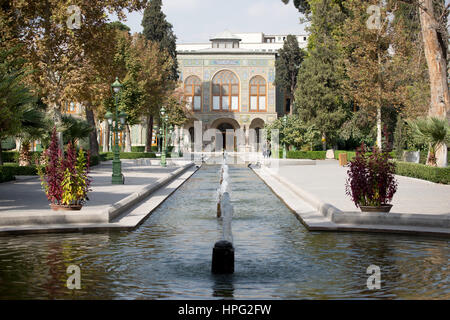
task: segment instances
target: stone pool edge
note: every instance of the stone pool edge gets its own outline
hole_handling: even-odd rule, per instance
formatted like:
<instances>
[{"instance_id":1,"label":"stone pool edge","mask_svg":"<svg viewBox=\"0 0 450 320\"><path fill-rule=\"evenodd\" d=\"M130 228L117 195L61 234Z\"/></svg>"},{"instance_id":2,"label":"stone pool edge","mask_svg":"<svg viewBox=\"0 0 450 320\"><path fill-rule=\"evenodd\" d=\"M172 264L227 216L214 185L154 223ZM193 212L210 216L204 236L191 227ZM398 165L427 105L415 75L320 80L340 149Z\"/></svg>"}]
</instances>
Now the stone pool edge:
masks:
<instances>
[{"instance_id":1,"label":"stone pool edge","mask_svg":"<svg viewBox=\"0 0 450 320\"><path fill-rule=\"evenodd\" d=\"M450 229L448 226L450 221L450 217L445 216L433 217L422 215L397 214L389 216L384 214L381 218L380 213L362 216L360 212L344 212L335 207L331 204L325 202L313 195L283 179L264 167L257 168L250 166L253 171L286 205L290 209L295 213L305 227L310 231L349 231L362 232L395 233L446 237L450 237ZM437 227L440 225L446 225L447 227Z\"/></svg>"},{"instance_id":2,"label":"stone pool edge","mask_svg":"<svg viewBox=\"0 0 450 320\"><path fill-rule=\"evenodd\" d=\"M167 176L160 179L150 187L148 186L123 199L119 202L128 198L127 202L113 207L120 208L110 220L109 215L109 211L113 206L102 212L103 215L107 215L109 221L92 222L64 223L42 224L5 225L0 227L0 236L4 235L19 234L46 233L90 232L97 232L113 230L134 230L146 220L156 208L160 205L198 170L201 166L195 166L192 162L181 167ZM139 193L138 197L132 196Z\"/></svg>"}]
</instances>

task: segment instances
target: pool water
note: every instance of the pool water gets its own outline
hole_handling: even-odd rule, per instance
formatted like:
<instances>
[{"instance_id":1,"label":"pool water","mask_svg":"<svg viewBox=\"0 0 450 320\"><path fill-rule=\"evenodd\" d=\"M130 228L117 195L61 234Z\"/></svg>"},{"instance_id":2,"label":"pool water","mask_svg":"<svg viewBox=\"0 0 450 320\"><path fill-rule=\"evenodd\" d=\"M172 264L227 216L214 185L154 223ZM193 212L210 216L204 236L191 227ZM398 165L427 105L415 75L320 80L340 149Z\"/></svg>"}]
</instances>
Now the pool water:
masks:
<instances>
[{"instance_id":1,"label":"pool water","mask_svg":"<svg viewBox=\"0 0 450 320\"><path fill-rule=\"evenodd\" d=\"M220 180L219 165L204 165L151 215L137 230L116 232L25 235L0 237L0 299L245 299L350 299L359 298L416 299L421 298L450 299L448 262L449 258L449 241L436 238L399 235L331 232L309 232L294 215L251 170L244 166L230 166L231 197L234 208L232 227L235 251L235 273L231 275L211 275L211 258L213 245L221 236L222 228L216 216L216 191ZM81 290L71 290L66 287L68 265L75 264L81 268ZM367 268L371 265L380 266L381 289L369 290L367 286Z\"/></svg>"}]
</instances>

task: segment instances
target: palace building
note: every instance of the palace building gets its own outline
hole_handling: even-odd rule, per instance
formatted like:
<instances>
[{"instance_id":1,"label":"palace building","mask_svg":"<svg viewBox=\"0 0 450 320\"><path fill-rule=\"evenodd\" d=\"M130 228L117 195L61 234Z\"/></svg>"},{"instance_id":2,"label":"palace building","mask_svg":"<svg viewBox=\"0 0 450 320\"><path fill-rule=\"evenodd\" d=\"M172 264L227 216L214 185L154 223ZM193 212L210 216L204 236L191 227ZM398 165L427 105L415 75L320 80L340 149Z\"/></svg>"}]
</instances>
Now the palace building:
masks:
<instances>
[{"instance_id":1,"label":"palace building","mask_svg":"<svg viewBox=\"0 0 450 320\"><path fill-rule=\"evenodd\" d=\"M192 150L194 121L201 121L203 133L209 129L217 129L222 132L225 141L225 130L230 129L235 130L240 129L244 134L247 142L250 129L254 129L259 143L259 129L286 113L291 113L290 98L273 84L275 79L275 63L278 51L283 45L287 35L266 35L262 33L233 33L226 31L212 37L209 43L185 44L177 44L177 54L179 63L180 79L189 108L192 112L192 117L184 126L185 132L189 132ZM300 47L306 47L307 36L297 35ZM246 145L235 151L248 151L248 145ZM186 136L182 138L186 149Z\"/></svg>"}]
</instances>

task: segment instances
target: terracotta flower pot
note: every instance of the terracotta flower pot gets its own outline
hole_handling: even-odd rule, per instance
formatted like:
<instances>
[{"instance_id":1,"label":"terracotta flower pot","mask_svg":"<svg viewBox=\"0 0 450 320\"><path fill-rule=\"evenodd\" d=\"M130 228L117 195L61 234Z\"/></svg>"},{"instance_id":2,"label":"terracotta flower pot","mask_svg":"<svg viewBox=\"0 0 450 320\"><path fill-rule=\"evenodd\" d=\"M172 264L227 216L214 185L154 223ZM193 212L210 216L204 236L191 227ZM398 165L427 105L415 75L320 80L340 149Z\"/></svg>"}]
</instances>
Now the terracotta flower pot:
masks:
<instances>
[{"instance_id":1,"label":"terracotta flower pot","mask_svg":"<svg viewBox=\"0 0 450 320\"><path fill-rule=\"evenodd\" d=\"M385 205L377 206L360 206L361 211L364 212L382 212L389 213L393 205L391 204L383 204Z\"/></svg>"},{"instance_id":2,"label":"terracotta flower pot","mask_svg":"<svg viewBox=\"0 0 450 320\"><path fill-rule=\"evenodd\" d=\"M54 203L50 204L51 209L55 211L61 210L66 211L68 211L81 210L82 206L81 204L67 205L52 204Z\"/></svg>"}]
</instances>

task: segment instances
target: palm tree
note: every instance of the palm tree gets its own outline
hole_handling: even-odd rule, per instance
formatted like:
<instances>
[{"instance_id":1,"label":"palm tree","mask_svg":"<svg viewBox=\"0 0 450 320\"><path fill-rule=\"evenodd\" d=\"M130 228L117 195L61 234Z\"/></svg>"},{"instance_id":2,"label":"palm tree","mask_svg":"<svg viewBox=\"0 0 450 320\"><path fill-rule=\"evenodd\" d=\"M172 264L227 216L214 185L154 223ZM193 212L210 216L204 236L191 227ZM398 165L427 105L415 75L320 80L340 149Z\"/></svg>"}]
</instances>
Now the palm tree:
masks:
<instances>
[{"instance_id":1,"label":"palm tree","mask_svg":"<svg viewBox=\"0 0 450 320\"><path fill-rule=\"evenodd\" d=\"M17 137L20 138L21 142L19 158L19 166L27 166L31 164L30 144L32 140L33 141L44 138L50 130L51 124L48 118L46 118L44 111L40 110L39 106L35 104L30 104L24 111L21 118L21 130Z\"/></svg>"},{"instance_id":2,"label":"palm tree","mask_svg":"<svg viewBox=\"0 0 450 320\"><path fill-rule=\"evenodd\" d=\"M414 121L410 121L409 123L413 131L415 138L420 141L429 145L429 148L427 160L427 165L437 166L436 159L436 151L439 147L444 146L450 142L450 127L446 119L441 119L434 117L429 118L420 118Z\"/></svg>"},{"instance_id":3,"label":"palm tree","mask_svg":"<svg viewBox=\"0 0 450 320\"><path fill-rule=\"evenodd\" d=\"M85 120L68 115L64 115L62 118L62 128L61 128L64 133L64 144L67 144L70 140L74 146L78 140L83 139L88 137L90 133L94 128Z\"/></svg>"},{"instance_id":4,"label":"palm tree","mask_svg":"<svg viewBox=\"0 0 450 320\"><path fill-rule=\"evenodd\" d=\"M1 141L3 138L13 136L20 132L21 126L21 118L25 107L34 101L34 97L29 88L25 85L23 80L29 73L25 66L26 61L17 54L17 48L7 49L2 48L0 51L0 165L3 165L1 150Z\"/></svg>"}]
</instances>

